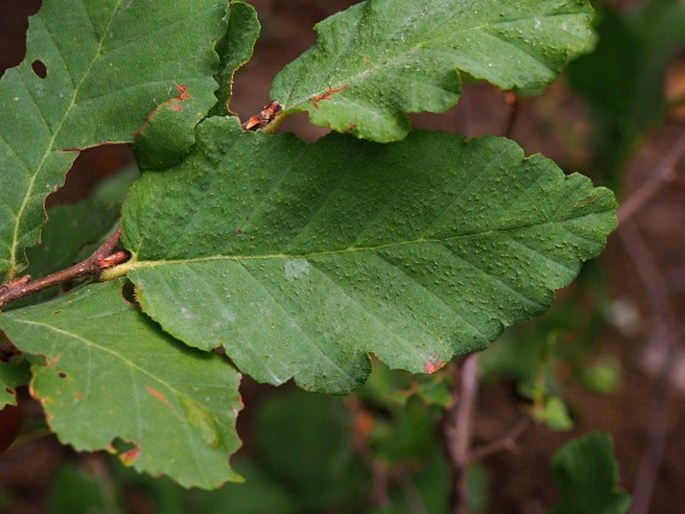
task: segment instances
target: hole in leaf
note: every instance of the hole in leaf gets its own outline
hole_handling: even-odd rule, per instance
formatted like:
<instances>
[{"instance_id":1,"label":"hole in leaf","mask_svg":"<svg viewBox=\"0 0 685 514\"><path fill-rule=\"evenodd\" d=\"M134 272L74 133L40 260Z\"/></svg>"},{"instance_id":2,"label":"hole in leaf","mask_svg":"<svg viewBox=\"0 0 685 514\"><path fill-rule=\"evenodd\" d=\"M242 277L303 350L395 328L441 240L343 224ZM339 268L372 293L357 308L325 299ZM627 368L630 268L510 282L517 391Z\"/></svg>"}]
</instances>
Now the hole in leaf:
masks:
<instances>
[{"instance_id":1,"label":"hole in leaf","mask_svg":"<svg viewBox=\"0 0 685 514\"><path fill-rule=\"evenodd\" d=\"M4 389L6 393L13 395L16 393L15 390L9 387L5 387Z\"/></svg>"},{"instance_id":2,"label":"hole in leaf","mask_svg":"<svg viewBox=\"0 0 685 514\"><path fill-rule=\"evenodd\" d=\"M112 441L112 445L122 462L126 465L132 465L135 460L137 459L140 454L141 450L140 446L134 443L122 440L121 438L116 438Z\"/></svg>"},{"instance_id":3,"label":"hole in leaf","mask_svg":"<svg viewBox=\"0 0 685 514\"><path fill-rule=\"evenodd\" d=\"M129 303L132 304L136 302L134 285L131 281L126 281L123 286L121 292L122 297Z\"/></svg>"},{"instance_id":4,"label":"hole in leaf","mask_svg":"<svg viewBox=\"0 0 685 514\"><path fill-rule=\"evenodd\" d=\"M58 374L59 378L65 379L67 376L68 375L64 372L59 372Z\"/></svg>"},{"instance_id":5,"label":"hole in leaf","mask_svg":"<svg viewBox=\"0 0 685 514\"><path fill-rule=\"evenodd\" d=\"M126 168L133 160L132 152L128 145L120 144L114 145L108 144L91 148L81 151L72 168L67 175L64 185L55 192L49 195L47 202L48 208L58 204L72 203L88 197L92 194L93 190L98 187L102 180L117 174L130 173Z\"/></svg>"},{"instance_id":6,"label":"hole in leaf","mask_svg":"<svg viewBox=\"0 0 685 514\"><path fill-rule=\"evenodd\" d=\"M45 79L47 75L47 69L45 65L42 61L38 60L34 60L31 65L32 69L37 76L42 79Z\"/></svg>"}]
</instances>

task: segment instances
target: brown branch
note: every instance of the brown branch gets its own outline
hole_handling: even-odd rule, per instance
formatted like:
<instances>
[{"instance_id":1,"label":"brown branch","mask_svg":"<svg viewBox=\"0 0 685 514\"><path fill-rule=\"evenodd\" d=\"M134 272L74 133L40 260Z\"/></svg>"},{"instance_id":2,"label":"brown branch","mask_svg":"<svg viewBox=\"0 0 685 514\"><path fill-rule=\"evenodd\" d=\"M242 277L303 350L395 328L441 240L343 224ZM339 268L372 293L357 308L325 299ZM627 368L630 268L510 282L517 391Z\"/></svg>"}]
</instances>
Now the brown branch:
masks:
<instances>
[{"instance_id":1,"label":"brown branch","mask_svg":"<svg viewBox=\"0 0 685 514\"><path fill-rule=\"evenodd\" d=\"M402 470L398 477L398 482L402 492L412 514L429 514L426 506L424 503L419 491L406 470Z\"/></svg>"},{"instance_id":2,"label":"brown branch","mask_svg":"<svg viewBox=\"0 0 685 514\"><path fill-rule=\"evenodd\" d=\"M104 270L125 262L131 256L126 250L114 251L119 243L121 234L120 229L116 229L112 234L94 253L82 262L39 279L33 280L27 275L14 279L0 286L0 310L10 303L35 293L59 285L67 283L86 276L97 276Z\"/></svg>"},{"instance_id":3,"label":"brown branch","mask_svg":"<svg viewBox=\"0 0 685 514\"><path fill-rule=\"evenodd\" d=\"M634 193L630 195L627 199L620 207L618 211L618 216L619 224L624 223L630 219L659 192L665 184L675 181L677 179L676 170L676 166L678 162L685 153L685 134L683 134L675 143L670 150L661 161L652 178Z\"/></svg>"},{"instance_id":4,"label":"brown branch","mask_svg":"<svg viewBox=\"0 0 685 514\"><path fill-rule=\"evenodd\" d=\"M668 436L667 421L669 398L671 391L671 379L674 369L677 344L675 322L668 298L668 288L665 280L655 261L649 246L634 223L626 223L619 227L619 233L627 254L631 260L647 294L653 325L650 336L650 342L658 351L662 359L657 379L653 390L647 428L647 440L635 481L633 492L634 499L630 514L647 514L649 509L660 465L664 455Z\"/></svg>"},{"instance_id":5,"label":"brown branch","mask_svg":"<svg viewBox=\"0 0 685 514\"><path fill-rule=\"evenodd\" d=\"M532 421L528 416L524 416L508 431L499 439L478 448L473 449L470 454L470 463L479 461L492 455L504 451L512 451L516 446L517 441L528 429L532 425Z\"/></svg>"},{"instance_id":6,"label":"brown branch","mask_svg":"<svg viewBox=\"0 0 685 514\"><path fill-rule=\"evenodd\" d=\"M452 476L450 494L450 513L455 514L468 514L468 493L467 468L470 461L470 447L472 435L472 426L478 390L478 369L479 353L472 353L464 358L458 371L454 370L456 380L453 386L453 406L448 412L445 427L445 438Z\"/></svg>"}]
</instances>

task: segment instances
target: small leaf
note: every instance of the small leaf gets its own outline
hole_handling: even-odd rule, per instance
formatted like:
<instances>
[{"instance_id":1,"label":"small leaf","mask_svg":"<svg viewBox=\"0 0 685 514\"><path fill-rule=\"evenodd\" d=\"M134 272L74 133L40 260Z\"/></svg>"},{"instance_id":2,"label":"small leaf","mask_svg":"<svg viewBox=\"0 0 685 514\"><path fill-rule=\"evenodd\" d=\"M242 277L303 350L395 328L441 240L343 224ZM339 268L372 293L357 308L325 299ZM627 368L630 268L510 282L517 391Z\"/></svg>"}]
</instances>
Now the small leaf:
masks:
<instances>
[{"instance_id":1,"label":"small leaf","mask_svg":"<svg viewBox=\"0 0 685 514\"><path fill-rule=\"evenodd\" d=\"M41 11L30 20L26 58L18 67L8 70L0 79L0 169L2 173L0 193L0 271L11 277L25 266L24 249L38 242L44 218L43 205L46 196L59 186L79 150L105 143L130 142L150 111L158 104L166 105L177 96L176 88L182 86L190 97L200 100L194 106L187 131L192 135L193 126L215 103L214 90L218 87L213 77L219 61L213 47L223 34L226 2L211 0L159 0L143 2L116 0L53 0L43 3ZM46 74L33 72L36 63L43 64Z\"/></svg>"},{"instance_id":2,"label":"small leaf","mask_svg":"<svg viewBox=\"0 0 685 514\"><path fill-rule=\"evenodd\" d=\"M609 189L594 189L588 179L577 174L566 176L552 162L537 155L526 159L518 145L505 139L488 137L470 141L445 133L415 133L401 143L379 146L335 133L309 146L289 134L272 136L243 132L235 119L209 118L200 125L196 150L183 164L163 174L147 173L133 188L124 207L124 243L135 258L112 273L128 272L144 310L173 336L205 351L221 345L239 369L260 381L280 384L293 376L302 387L326 391L347 391L363 383L369 370L368 351L391 367L422 373L459 354L482 348L507 326L543 312L552 300L554 289L567 285L579 270L581 262L598 254L615 224L615 202Z\"/></svg>"},{"instance_id":3,"label":"small leaf","mask_svg":"<svg viewBox=\"0 0 685 514\"><path fill-rule=\"evenodd\" d=\"M554 480L562 494L562 501L552 510L552 514L627 514L631 502L630 496L618 488L618 469L613 453L613 444L610 436L600 433L593 433L567 444L553 457L553 472Z\"/></svg>"},{"instance_id":4,"label":"small leaf","mask_svg":"<svg viewBox=\"0 0 685 514\"><path fill-rule=\"evenodd\" d=\"M239 376L232 367L219 356L189 350L163 333L120 295L122 283L118 281L84 287L49 303L8 312L0 317L0 326L22 352L45 357L45 365L33 364L32 395L41 401L51 428L61 440L79 450L112 450L115 440L124 441L130 448L120 456L137 469L155 475L161 473L167 474L183 485L213 488L228 480L236 481L240 479L228 466L228 457L240 445L235 430L235 419L241 404L238 392Z\"/></svg>"},{"instance_id":5,"label":"small leaf","mask_svg":"<svg viewBox=\"0 0 685 514\"><path fill-rule=\"evenodd\" d=\"M23 359L18 359L8 363L4 362L0 362L0 410L7 405L17 406L16 389L17 387L28 384L30 377L28 365Z\"/></svg>"},{"instance_id":6,"label":"small leaf","mask_svg":"<svg viewBox=\"0 0 685 514\"><path fill-rule=\"evenodd\" d=\"M552 396L543 400L543 404L539 408L532 411L532 414L535 420L545 424L550 430L559 431L565 431L573 429L574 425L566 405L560 397L556 396Z\"/></svg>"},{"instance_id":7,"label":"small leaf","mask_svg":"<svg viewBox=\"0 0 685 514\"><path fill-rule=\"evenodd\" d=\"M587 50L592 41L590 25L594 13L587 0L422 0L418 6L416 0L368 0L335 15L317 25L318 43L276 76L270 95L290 112L307 111L313 123L375 141L386 142L402 139L410 129L404 112L444 112L458 102L460 91L459 72L464 72L503 88L538 88L552 81L573 56Z\"/></svg>"}]
</instances>

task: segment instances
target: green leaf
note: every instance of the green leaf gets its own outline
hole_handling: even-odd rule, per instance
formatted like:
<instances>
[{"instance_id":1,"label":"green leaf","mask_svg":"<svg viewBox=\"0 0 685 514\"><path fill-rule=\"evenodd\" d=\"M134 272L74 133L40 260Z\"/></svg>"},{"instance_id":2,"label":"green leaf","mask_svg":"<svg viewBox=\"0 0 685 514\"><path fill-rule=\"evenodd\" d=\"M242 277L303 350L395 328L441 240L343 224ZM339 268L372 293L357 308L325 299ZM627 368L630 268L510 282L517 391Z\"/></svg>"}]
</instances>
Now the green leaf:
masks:
<instances>
[{"instance_id":1,"label":"green leaf","mask_svg":"<svg viewBox=\"0 0 685 514\"><path fill-rule=\"evenodd\" d=\"M621 377L622 369L620 361L613 357L605 356L596 362L585 367L582 371L581 379L584 386L590 390L602 394L610 394L617 391L621 383Z\"/></svg>"},{"instance_id":2,"label":"green leaf","mask_svg":"<svg viewBox=\"0 0 685 514\"><path fill-rule=\"evenodd\" d=\"M295 514L302 511L298 508L298 498L290 493L280 484L263 470L250 461L237 461L236 467L240 474L245 477L246 484L226 484L219 490L210 492L193 490L183 492L182 501L186 513L219 514ZM314 413L302 421L309 425L305 430L311 429L310 423L318 418L321 413ZM325 455L320 462L325 462L330 455Z\"/></svg>"},{"instance_id":3,"label":"green leaf","mask_svg":"<svg viewBox=\"0 0 685 514\"><path fill-rule=\"evenodd\" d=\"M619 489L617 464L613 455L613 444L610 436L600 433L593 433L567 444L553 457L553 472L554 480L562 492L562 501L552 510L552 514L622 514L627 513L631 503L630 496Z\"/></svg>"},{"instance_id":4,"label":"green leaf","mask_svg":"<svg viewBox=\"0 0 685 514\"><path fill-rule=\"evenodd\" d=\"M186 490L164 477L151 477L135 473L114 459L110 464L114 482L122 492L138 491L143 493L154 506L149 509L156 514L292 514L299 513L297 499L286 491L284 487L253 461L240 457L233 461L234 468L245 478L245 483L227 483L217 490L209 491L194 489Z\"/></svg>"},{"instance_id":5,"label":"green leaf","mask_svg":"<svg viewBox=\"0 0 685 514\"><path fill-rule=\"evenodd\" d=\"M71 463L67 463L60 467L51 482L48 502L49 508L49 514L94 514L98 513L107 514L120 514L124 512L119 506L111 483L94 474Z\"/></svg>"},{"instance_id":6,"label":"green leaf","mask_svg":"<svg viewBox=\"0 0 685 514\"><path fill-rule=\"evenodd\" d=\"M144 128L137 134L134 152L138 164L141 169L166 169L180 162L195 142L193 127L207 114L207 110L194 110L187 107L198 99L190 97L181 101L174 101L161 105L148 119ZM223 38L217 45L217 51L220 59L219 68L215 78L219 86L213 97L214 106L211 111L213 115L222 115L229 114L229 102L232 91L233 76L250 58L260 30L260 26L255 8L243 2L230 0L230 16L227 16L228 28ZM186 90L179 89L179 98L186 97Z\"/></svg>"},{"instance_id":7,"label":"green leaf","mask_svg":"<svg viewBox=\"0 0 685 514\"><path fill-rule=\"evenodd\" d=\"M0 271L11 277L25 266L24 249L38 242L44 218L43 205L46 196L60 184L79 150L105 143L132 142L134 133L145 123L147 114L158 105L179 107L179 115L190 115L186 131L192 134L192 127L216 102L213 92L218 88L213 76L219 62L213 47L225 30L226 3L214 0L161 0L142 2L115 0L54 0L44 3L39 13L30 21L26 58L19 66L6 72L0 79L0 168L2 174L0 190ZM41 62L48 72L43 79L31 68ZM177 88L184 87L189 101L179 101Z\"/></svg>"},{"instance_id":8,"label":"green leaf","mask_svg":"<svg viewBox=\"0 0 685 514\"><path fill-rule=\"evenodd\" d=\"M17 406L16 389L17 387L28 384L30 379L30 375L27 363L23 359L18 359L8 363L0 362L0 410L7 405Z\"/></svg>"},{"instance_id":9,"label":"green leaf","mask_svg":"<svg viewBox=\"0 0 685 514\"><path fill-rule=\"evenodd\" d=\"M416 0L367 0L316 25L318 44L276 75L270 95L289 112L307 111L313 123L381 142L400 140L409 132L409 124L404 112L444 112L458 102L460 91L459 71L504 88L538 88L552 81L572 57L588 49L592 41L590 25L594 13L587 0L423 0L418 7Z\"/></svg>"},{"instance_id":10,"label":"green leaf","mask_svg":"<svg viewBox=\"0 0 685 514\"><path fill-rule=\"evenodd\" d=\"M220 356L192 351L167 336L121 296L122 281L85 287L51 302L6 313L0 317L0 326L23 353L44 357L44 363L34 362L31 392L44 406L49 425L62 441L81 451L106 450L115 451L115 443L120 440L129 447L120 456L138 470L154 474L166 473L183 485L213 488L228 480L240 480L228 465L228 456L240 445L235 430L235 419L241 404L238 392L239 374Z\"/></svg>"},{"instance_id":11,"label":"green leaf","mask_svg":"<svg viewBox=\"0 0 685 514\"><path fill-rule=\"evenodd\" d=\"M364 381L369 371L368 351L391 367L417 372L434 371L454 355L482 348L507 326L543 312L551 302L554 289L567 285L578 272L581 262L598 254L615 224L615 201L609 189L594 189L588 179L578 174L566 176L550 161L538 155L526 159L517 144L502 138L486 137L471 141L445 133L415 133L402 143L380 146L335 133L309 146L289 134L272 136L242 132L235 119L209 118L200 125L196 150L183 164L163 174L147 173L134 186L124 207L124 244L135 255L132 261L113 271L110 276L128 272L144 310L167 331L190 345L207 350L222 345L239 369L260 381L279 384L293 377L305 388L328 391L348 391Z\"/></svg>"},{"instance_id":12,"label":"green leaf","mask_svg":"<svg viewBox=\"0 0 685 514\"><path fill-rule=\"evenodd\" d=\"M234 76L237 71L248 62L252 55L253 49L259 35L261 27L255 9L250 5L241 1L232 0L228 29L225 37L217 48L221 61L217 81L220 85L216 95L219 101L212 111L213 115L230 115L229 101L231 97Z\"/></svg>"},{"instance_id":13,"label":"green leaf","mask_svg":"<svg viewBox=\"0 0 685 514\"><path fill-rule=\"evenodd\" d=\"M537 421L545 424L550 430L557 431L565 431L574 429L574 424L567 407L563 400L557 396L553 396L543 399L543 403L538 408L534 408L532 412L533 418Z\"/></svg>"},{"instance_id":14,"label":"green leaf","mask_svg":"<svg viewBox=\"0 0 685 514\"><path fill-rule=\"evenodd\" d=\"M261 402L255 416L254 433L259 460L270 474L286 487L299 501L301 512L359 512L360 487L368 485L368 478L361 467L361 461L354 451L351 421L342 398L306 393L294 389L285 393L271 396Z\"/></svg>"},{"instance_id":15,"label":"green leaf","mask_svg":"<svg viewBox=\"0 0 685 514\"><path fill-rule=\"evenodd\" d=\"M125 192L140 174L134 169L130 169L123 173L103 182L89 198L75 203L54 206L48 210L48 218L44 228L40 244L25 251L30 263L26 271L33 277L43 276L65 268L85 258L92 253L114 227L119 218L121 206L125 196ZM120 190L115 195L114 187Z\"/></svg>"},{"instance_id":16,"label":"green leaf","mask_svg":"<svg viewBox=\"0 0 685 514\"><path fill-rule=\"evenodd\" d=\"M120 211L127 189L139 174L135 168L129 168L98 185L92 196L82 201L71 204L57 205L47 211L48 220L44 227L40 244L25 251L30 265L24 272L35 279L66 268L86 258L98 247L114 228L120 217ZM24 307L56 296L60 291L60 287L54 287L34 294L10 305L7 310Z\"/></svg>"}]
</instances>

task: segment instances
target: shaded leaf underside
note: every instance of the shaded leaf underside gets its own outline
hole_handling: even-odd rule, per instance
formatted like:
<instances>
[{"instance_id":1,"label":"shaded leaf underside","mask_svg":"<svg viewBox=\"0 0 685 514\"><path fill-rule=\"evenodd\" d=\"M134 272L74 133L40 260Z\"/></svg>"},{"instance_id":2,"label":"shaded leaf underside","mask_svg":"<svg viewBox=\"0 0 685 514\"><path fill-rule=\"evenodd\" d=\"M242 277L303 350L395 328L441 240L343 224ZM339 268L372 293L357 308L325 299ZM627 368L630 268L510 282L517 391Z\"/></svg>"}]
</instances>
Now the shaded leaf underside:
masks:
<instances>
[{"instance_id":1,"label":"shaded leaf underside","mask_svg":"<svg viewBox=\"0 0 685 514\"><path fill-rule=\"evenodd\" d=\"M308 146L290 135L270 136L242 132L234 119L213 118L200 124L197 151L182 164L162 176L148 173L134 187L124 208L124 242L136 257L123 268L134 283L143 309L175 337L204 350L222 345L239 369L261 381L278 384L292 377L305 388L341 392L359 385L369 373L368 351L389 365L417 372L434 370L453 355L481 348L507 326L542 312L552 300L552 291L571 282L582 261L598 254L615 223L613 194L577 174L566 176L550 161L539 156L525 159L519 147L506 139L488 137L470 141L444 133L416 133L400 144L378 146L335 134Z\"/></svg>"},{"instance_id":2,"label":"shaded leaf underside","mask_svg":"<svg viewBox=\"0 0 685 514\"><path fill-rule=\"evenodd\" d=\"M368 0L329 18L317 25L318 44L289 65L276 76L270 95L292 112L307 110L313 123L381 142L399 140L407 134L409 127L404 112L444 112L457 102L460 90L458 71L486 80L503 89L541 87L555 78L570 58L587 50L592 41L591 22L594 12L586 0L422 0Z\"/></svg>"},{"instance_id":3,"label":"shaded leaf underside","mask_svg":"<svg viewBox=\"0 0 685 514\"><path fill-rule=\"evenodd\" d=\"M7 405L17 405L16 388L27 384L30 377L27 364L23 362L14 362L12 363L0 362L0 410Z\"/></svg>"},{"instance_id":4,"label":"shaded leaf underside","mask_svg":"<svg viewBox=\"0 0 685 514\"><path fill-rule=\"evenodd\" d=\"M31 392L43 404L49 425L62 441L81 451L107 450L115 451L113 444L118 440L131 446L120 457L137 469L154 475L162 473L169 475L183 485L215 488L225 481L240 479L228 466L228 456L240 446L235 427L237 412L242 407L238 391L239 375L221 356L193 351L167 336L121 296L121 280L85 287L51 302L6 313L0 316L0 327L25 354L33 356Z\"/></svg>"},{"instance_id":5,"label":"shaded leaf underside","mask_svg":"<svg viewBox=\"0 0 685 514\"><path fill-rule=\"evenodd\" d=\"M133 2L122 0L50 0L30 21L26 59L18 66L7 71L0 79L0 168L4 178L0 190L0 271L11 277L25 266L23 249L37 243L44 220L43 204L46 196L60 184L80 149L104 143L131 142L135 131L145 122L147 114L157 105L178 96L178 87L182 84L191 100L184 107L189 132L216 101L213 93L217 86L213 76L219 61L213 49L225 29L226 3L209 0L166 0L162 2ZM42 79L32 68L32 63L43 63L47 75Z\"/></svg>"},{"instance_id":6,"label":"shaded leaf underside","mask_svg":"<svg viewBox=\"0 0 685 514\"><path fill-rule=\"evenodd\" d=\"M613 451L613 442L610 436L600 433L590 433L582 438L569 443L554 455L553 462L554 481L561 490L562 500L551 512L557 514L597 513L608 514L624 514L628 512L631 501L630 496L618 487L618 468Z\"/></svg>"}]
</instances>

